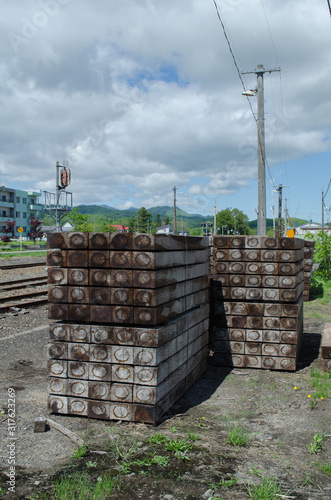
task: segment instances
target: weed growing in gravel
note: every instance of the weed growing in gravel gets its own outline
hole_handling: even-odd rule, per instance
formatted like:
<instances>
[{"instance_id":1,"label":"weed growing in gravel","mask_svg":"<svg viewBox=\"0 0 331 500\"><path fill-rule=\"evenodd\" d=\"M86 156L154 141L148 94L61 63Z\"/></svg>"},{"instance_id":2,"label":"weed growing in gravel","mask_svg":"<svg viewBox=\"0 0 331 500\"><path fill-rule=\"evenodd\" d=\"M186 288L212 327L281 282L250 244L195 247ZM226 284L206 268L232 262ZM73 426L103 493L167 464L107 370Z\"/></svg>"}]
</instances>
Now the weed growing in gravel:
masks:
<instances>
[{"instance_id":1,"label":"weed growing in gravel","mask_svg":"<svg viewBox=\"0 0 331 500\"><path fill-rule=\"evenodd\" d=\"M252 470L250 471L249 472L249 473L254 474L260 477L263 477L263 472L255 467L256 466L252 466Z\"/></svg>"},{"instance_id":2,"label":"weed growing in gravel","mask_svg":"<svg viewBox=\"0 0 331 500\"><path fill-rule=\"evenodd\" d=\"M157 444L159 445L164 444L167 451L173 451L176 458L189 460L186 454L193 448L193 444L196 440L200 439L200 435L195 433L188 432L188 439L181 438L175 439L170 439L160 433L156 434L148 439L149 445Z\"/></svg>"},{"instance_id":3,"label":"weed growing in gravel","mask_svg":"<svg viewBox=\"0 0 331 500\"><path fill-rule=\"evenodd\" d=\"M122 464L120 469L119 470L120 474L127 474L131 472L133 466L144 467L150 467L151 465L156 464L162 467L165 467L169 462L169 458L164 456L155 455L150 458L145 458L141 460L140 459L134 460L131 462ZM148 474L147 473L147 471L140 471L140 473Z\"/></svg>"},{"instance_id":4,"label":"weed growing in gravel","mask_svg":"<svg viewBox=\"0 0 331 500\"><path fill-rule=\"evenodd\" d=\"M122 439L124 440L119 441L119 440L112 442L109 447L109 451L114 454L116 459L121 459L127 462L130 457L130 456L134 454L138 447L138 445L136 441Z\"/></svg>"},{"instance_id":5,"label":"weed growing in gravel","mask_svg":"<svg viewBox=\"0 0 331 500\"><path fill-rule=\"evenodd\" d=\"M306 478L301 479L303 486L314 485L314 483L311 477L311 473L308 473L306 476Z\"/></svg>"},{"instance_id":6,"label":"weed growing in gravel","mask_svg":"<svg viewBox=\"0 0 331 500\"><path fill-rule=\"evenodd\" d=\"M228 435L227 441L231 444L236 447L243 447L247 445L249 439L248 435L244 429L243 429L239 423L235 423L232 429L228 420L226 428Z\"/></svg>"},{"instance_id":7,"label":"weed growing in gravel","mask_svg":"<svg viewBox=\"0 0 331 500\"><path fill-rule=\"evenodd\" d=\"M55 483L52 495L45 498L51 498L55 500L77 499L78 500L102 500L109 497L113 492L115 488L121 489L117 480L111 477L99 477L94 485L92 484L88 474L76 474L72 476L63 476Z\"/></svg>"},{"instance_id":8,"label":"weed growing in gravel","mask_svg":"<svg viewBox=\"0 0 331 500\"><path fill-rule=\"evenodd\" d=\"M73 453L73 457L74 459L78 459L84 456L85 456L88 451L88 447L84 444L80 446L79 446L77 450Z\"/></svg>"},{"instance_id":9,"label":"weed growing in gravel","mask_svg":"<svg viewBox=\"0 0 331 500\"><path fill-rule=\"evenodd\" d=\"M261 483L257 485L252 485L246 484L246 488L250 499L255 500L279 500L282 494L281 486L277 483L275 479L271 478L263 477Z\"/></svg>"},{"instance_id":10,"label":"weed growing in gravel","mask_svg":"<svg viewBox=\"0 0 331 500\"><path fill-rule=\"evenodd\" d=\"M186 455L187 452L191 450L193 446L192 442L188 441L183 438L179 438L181 439L173 440L169 440L166 444L166 449L169 451L173 451L176 457L182 459L189 459Z\"/></svg>"},{"instance_id":11,"label":"weed growing in gravel","mask_svg":"<svg viewBox=\"0 0 331 500\"><path fill-rule=\"evenodd\" d=\"M160 433L158 433L154 435L150 437L149 437L148 441L149 445L156 444L162 444L166 442L168 438L162 434Z\"/></svg>"},{"instance_id":12,"label":"weed growing in gravel","mask_svg":"<svg viewBox=\"0 0 331 500\"><path fill-rule=\"evenodd\" d=\"M331 392L331 372L324 372L315 368L313 368L310 373L310 381L311 385L316 391L313 395L315 399L320 398L325 399L330 396Z\"/></svg>"},{"instance_id":13,"label":"weed growing in gravel","mask_svg":"<svg viewBox=\"0 0 331 500\"><path fill-rule=\"evenodd\" d=\"M200 439L200 434L198 433L191 432L187 432L188 438L190 441L194 442Z\"/></svg>"},{"instance_id":14,"label":"weed growing in gravel","mask_svg":"<svg viewBox=\"0 0 331 500\"><path fill-rule=\"evenodd\" d=\"M317 454L318 452L322 451L322 446L325 434L325 432L321 433L323 434L317 433L315 434L312 441L307 447L309 451L309 453L313 454Z\"/></svg>"},{"instance_id":15,"label":"weed growing in gravel","mask_svg":"<svg viewBox=\"0 0 331 500\"><path fill-rule=\"evenodd\" d=\"M86 467L89 468L93 468L97 467L97 462L88 461L87 463L86 461Z\"/></svg>"},{"instance_id":16,"label":"weed growing in gravel","mask_svg":"<svg viewBox=\"0 0 331 500\"><path fill-rule=\"evenodd\" d=\"M238 479L234 476L229 479L226 479L222 478L219 482L215 484L215 483L210 484L210 488L214 490L215 492L219 488L221 487L230 488L236 485L238 481Z\"/></svg>"},{"instance_id":17,"label":"weed growing in gravel","mask_svg":"<svg viewBox=\"0 0 331 500\"><path fill-rule=\"evenodd\" d=\"M320 464L317 464L318 469L325 473L329 476L331 477L331 462L328 463L324 465Z\"/></svg>"}]
</instances>

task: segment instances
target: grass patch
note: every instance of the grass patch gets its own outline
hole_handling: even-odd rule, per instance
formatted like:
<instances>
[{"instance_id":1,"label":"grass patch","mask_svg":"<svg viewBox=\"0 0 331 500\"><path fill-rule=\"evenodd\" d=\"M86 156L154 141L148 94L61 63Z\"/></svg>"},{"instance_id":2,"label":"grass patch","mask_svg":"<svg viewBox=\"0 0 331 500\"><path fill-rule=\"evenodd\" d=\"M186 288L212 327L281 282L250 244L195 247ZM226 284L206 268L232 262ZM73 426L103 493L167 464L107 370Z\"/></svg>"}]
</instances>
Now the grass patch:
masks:
<instances>
[{"instance_id":1,"label":"grass patch","mask_svg":"<svg viewBox=\"0 0 331 500\"><path fill-rule=\"evenodd\" d=\"M162 444L166 442L167 442L168 438L162 434L160 433L158 433L148 438L148 443L150 446L154 444Z\"/></svg>"},{"instance_id":2,"label":"grass patch","mask_svg":"<svg viewBox=\"0 0 331 500\"><path fill-rule=\"evenodd\" d=\"M0 251L0 258L3 259L7 260L15 258L18 259L18 258L35 257L46 257L47 253L46 249L45 251L41 250L43 251L28 252L30 251L24 251L16 253L5 254Z\"/></svg>"},{"instance_id":3,"label":"grass patch","mask_svg":"<svg viewBox=\"0 0 331 500\"><path fill-rule=\"evenodd\" d=\"M282 493L281 487L275 479L271 478L263 477L261 483L257 485L245 485L250 499L255 500L279 500L280 496Z\"/></svg>"},{"instance_id":4,"label":"grass patch","mask_svg":"<svg viewBox=\"0 0 331 500\"><path fill-rule=\"evenodd\" d=\"M317 398L321 398L325 399L330 396L331 392L331 372L324 372L315 368L313 368L310 373L310 383L312 387L316 390L315 395Z\"/></svg>"},{"instance_id":5,"label":"grass patch","mask_svg":"<svg viewBox=\"0 0 331 500\"><path fill-rule=\"evenodd\" d=\"M328 463L323 465L321 464L317 464L318 469L325 473L326 474L331 477L331 462Z\"/></svg>"},{"instance_id":6,"label":"grass patch","mask_svg":"<svg viewBox=\"0 0 331 500\"><path fill-rule=\"evenodd\" d=\"M323 400L329 397L331 393L331 373L322 371L317 369L318 368L313 368L310 373L310 385L316 390L308 395L309 400L312 411L317 405L320 400Z\"/></svg>"},{"instance_id":7,"label":"grass patch","mask_svg":"<svg viewBox=\"0 0 331 500\"><path fill-rule=\"evenodd\" d=\"M219 482L215 484L215 483L210 484L210 488L216 491L221 487L226 488L230 488L234 486L238 483L238 479L234 476L232 476L232 477L228 479L222 478Z\"/></svg>"},{"instance_id":8,"label":"grass patch","mask_svg":"<svg viewBox=\"0 0 331 500\"><path fill-rule=\"evenodd\" d=\"M304 303L304 316L323 320L324 321L331 321L330 308L325 306L331 305L331 279L326 280L320 277L313 276L312 277L310 288L310 301Z\"/></svg>"},{"instance_id":9,"label":"grass patch","mask_svg":"<svg viewBox=\"0 0 331 500\"><path fill-rule=\"evenodd\" d=\"M86 455L86 454L88 451L88 447L84 444L80 446L79 446L77 450L73 453L73 458L75 459L79 459Z\"/></svg>"},{"instance_id":10,"label":"grass patch","mask_svg":"<svg viewBox=\"0 0 331 500\"><path fill-rule=\"evenodd\" d=\"M123 439L121 440L116 440L115 442L111 443L109 447L109 451L114 454L116 460L123 460L128 463L130 457L135 453L138 447L137 441L134 439L129 439L127 440Z\"/></svg>"},{"instance_id":11,"label":"grass patch","mask_svg":"<svg viewBox=\"0 0 331 500\"><path fill-rule=\"evenodd\" d=\"M166 443L166 450L174 452L174 454L176 458L183 459L188 459L187 455L186 457L187 452L191 450L193 446L192 442L183 438L180 438L176 440L168 440Z\"/></svg>"},{"instance_id":12,"label":"grass patch","mask_svg":"<svg viewBox=\"0 0 331 500\"><path fill-rule=\"evenodd\" d=\"M46 498L58 500L102 500L110 497L116 488L120 490L120 486L118 480L109 476L101 476L97 478L96 482L92 483L90 477L85 473L80 474L75 474L71 476L63 476L54 484L52 494L45 497Z\"/></svg>"},{"instance_id":13,"label":"grass patch","mask_svg":"<svg viewBox=\"0 0 331 500\"><path fill-rule=\"evenodd\" d=\"M236 447L243 447L247 445L249 440L249 437L247 433L241 426L239 423L235 423L231 428L229 421L227 423L226 430L228 434L227 437L227 442Z\"/></svg>"}]
</instances>

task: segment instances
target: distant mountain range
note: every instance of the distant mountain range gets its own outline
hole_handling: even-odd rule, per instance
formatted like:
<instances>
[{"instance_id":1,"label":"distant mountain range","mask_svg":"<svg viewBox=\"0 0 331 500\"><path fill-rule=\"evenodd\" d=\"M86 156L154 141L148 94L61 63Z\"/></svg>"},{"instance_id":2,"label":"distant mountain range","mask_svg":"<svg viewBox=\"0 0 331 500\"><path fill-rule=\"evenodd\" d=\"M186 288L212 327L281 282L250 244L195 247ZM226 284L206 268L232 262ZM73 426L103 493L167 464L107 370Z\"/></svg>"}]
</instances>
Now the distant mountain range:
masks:
<instances>
[{"instance_id":1,"label":"distant mountain range","mask_svg":"<svg viewBox=\"0 0 331 500\"><path fill-rule=\"evenodd\" d=\"M132 216L133 213L137 213L139 209L134 207L130 207L129 209L122 210L111 207L107 205L95 205L79 205L75 207L80 213L85 214L102 214L110 216L115 212L117 214L121 214L122 217ZM154 215L155 217L158 213L161 217L166 217L173 218L173 207L167 206L157 206L146 209ZM212 215L190 214L183 210L177 207L176 213L177 217L194 218L199 218L208 220L214 217Z\"/></svg>"},{"instance_id":2,"label":"distant mountain range","mask_svg":"<svg viewBox=\"0 0 331 500\"><path fill-rule=\"evenodd\" d=\"M106 205L79 205L75 208L82 214L105 216L114 223L126 224L128 220L137 213L139 209L134 207L124 210L117 209ZM177 207L176 216L177 214L177 224L181 224L181 221L186 222L189 228L200 227L201 222L209 221L213 221L214 216L212 215L191 214ZM155 207L148 208L148 211L152 213L154 220L158 214L161 218L163 220L168 216L172 224L174 213L173 207L167 206L157 206ZM289 226L299 225L307 221L302 219L292 218L288 222ZM246 224L252 229L257 229L257 219L250 221ZM268 218L266 221L267 223L267 229L272 229L273 225L273 220Z\"/></svg>"},{"instance_id":3,"label":"distant mountain range","mask_svg":"<svg viewBox=\"0 0 331 500\"><path fill-rule=\"evenodd\" d=\"M104 216L113 222L124 223L125 219L129 219L137 213L139 209L134 207L124 210L117 209L113 207L109 207L108 205L79 205L75 207L81 214L91 215L95 214L100 216ZM206 221L212 221L214 217L210 215L206 216L199 214L190 214L183 210L177 207L176 213L177 219L177 224L181 224L181 221L186 222L189 228L200 227L200 223ZM155 206L147 209L149 210L155 219L158 214L163 221L168 216L171 222L173 222L174 211L173 207L167 206Z\"/></svg>"}]
</instances>

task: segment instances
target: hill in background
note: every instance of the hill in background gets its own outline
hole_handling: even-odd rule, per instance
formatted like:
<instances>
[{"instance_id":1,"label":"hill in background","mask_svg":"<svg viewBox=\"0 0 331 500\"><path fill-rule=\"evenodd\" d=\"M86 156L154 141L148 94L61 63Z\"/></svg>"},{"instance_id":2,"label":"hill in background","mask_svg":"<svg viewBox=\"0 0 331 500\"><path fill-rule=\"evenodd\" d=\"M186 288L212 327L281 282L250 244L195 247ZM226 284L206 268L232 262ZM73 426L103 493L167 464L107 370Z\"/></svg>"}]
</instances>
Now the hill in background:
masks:
<instances>
[{"instance_id":1,"label":"hill in background","mask_svg":"<svg viewBox=\"0 0 331 500\"><path fill-rule=\"evenodd\" d=\"M129 221L136 216L139 209L134 207L124 210L117 209L106 205L87 205L83 204L75 207L78 212L83 215L94 216L94 220L101 219L107 219L108 224L114 224L129 225ZM191 230L195 228L195 232L200 227L202 222L208 221L213 222L215 216L211 215L204 216L200 214L190 214L183 210L177 207L177 229L180 230L181 226L185 230ZM147 209L153 216L153 222L156 223L156 217L159 215L163 223L168 217L171 224L173 223L174 211L173 207L167 206L157 206ZM288 218L288 227L294 227L307 222L306 220L295 218ZM257 219L247 222L247 225L250 229L252 233L256 232L257 226ZM273 233L273 219L267 218L267 231L269 235ZM47 224L51 223L46 212L43 209L40 213L40 218ZM275 222L276 230L278 226L278 218ZM282 217L282 229L284 226L284 220Z\"/></svg>"},{"instance_id":2,"label":"hill in background","mask_svg":"<svg viewBox=\"0 0 331 500\"><path fill-rule=\"evenodd\" d=\"M126 220L128 221L131 217L136 215L139 209L132 207L130 209L122 210L117 209L103 205L79 205L75 208L82 214L89 215L94 215L94 214L107 217L111 222L123 224ZM189 228L200 227L201 222L214 220L212 215L204 216L200 214L190 214L177 207L176 212L177 220L177 224L180 225L182 219L186 223ZM170 221L173 222L174 211L172 206L158 206L149 208L148 211L152 213L154 221L159 214L162 220L163 220L169 217Z\"/></svg>"}]
</instances>

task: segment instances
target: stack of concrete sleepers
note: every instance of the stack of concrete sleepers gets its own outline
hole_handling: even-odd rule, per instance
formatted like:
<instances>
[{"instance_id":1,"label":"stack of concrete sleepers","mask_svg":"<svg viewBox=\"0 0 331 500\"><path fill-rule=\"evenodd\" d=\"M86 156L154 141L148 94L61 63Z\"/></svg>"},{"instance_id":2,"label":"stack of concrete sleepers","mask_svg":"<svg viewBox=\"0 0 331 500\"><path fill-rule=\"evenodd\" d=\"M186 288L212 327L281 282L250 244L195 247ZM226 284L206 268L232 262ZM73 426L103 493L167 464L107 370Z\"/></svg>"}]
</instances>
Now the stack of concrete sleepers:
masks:
<instances>
[{"instance_id":1,"label":"stack of concrete sleepers","mask_svg":"<svg viewBox=\"0 0 331 500\"><path fill-rule=\"evenodd\" d=\"M305 301L309 301L309 296L311 277L313 262L313 257L315 241L313 240L304 240L304 268L303 273L304 277L304 281L303 300Z\"/></svg>"},{"instance_id":2,"label":"stack of concrete sleepers","mask_svg":"<svg viewBox=\"0 0 331 500\"><path fill-rule=\"evenodd\" d=\"M295 370L299 350L302 338L303 319L303 261L304 253L302 240L290 238L278 238L255 236L214 236L211 263L212 302L211 311L212 338L215 363L226 366L249 367L284 370Z\"/></svg>"},{"instance_id":3,"label":"stack of concrete sleepers","mask_svg":"<svg viewBox=\"0 0 331 500\"><path fill-rule=\"evenodd\" d=\"M49 361L49 407L54 412L101 418L155 423L206 369L209 322L209 249L207 238L184 237L122 233L59 233L48 236L49 319L53 321L50 326Z\"/></svg>"}]
</instances>

